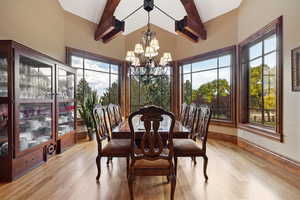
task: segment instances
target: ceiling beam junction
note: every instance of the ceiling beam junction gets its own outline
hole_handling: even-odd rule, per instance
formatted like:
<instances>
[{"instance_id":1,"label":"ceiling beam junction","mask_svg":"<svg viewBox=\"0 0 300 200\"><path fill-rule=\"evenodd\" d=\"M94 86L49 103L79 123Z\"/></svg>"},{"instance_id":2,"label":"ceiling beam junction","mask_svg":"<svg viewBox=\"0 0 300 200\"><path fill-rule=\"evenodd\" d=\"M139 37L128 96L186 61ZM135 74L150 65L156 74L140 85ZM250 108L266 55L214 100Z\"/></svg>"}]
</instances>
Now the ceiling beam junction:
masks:
<instances>
[{"instance_id":1,"label":"ceiling beam junction","mask_svg":"<svg viewBox=\"0 0 300 200\"><path fill-rule=\"evenodd\" d=\"M101 38L104 43L106 43L110 41L116 37L119 33L124 32L125 26L125 22L123 21L118 20L114 15L114 13L121 0L107 0L107 2L104 10L97 28L95 32L95 41L99 41Z\"/></svg>"},{"instance_id":2,"label":"ceiling beam junction","mask_svg":"<svg viewBox=\"0 0 300 200\"><path fill-rule=\"evenodd\" d=\"M207 38L207 32L205 28L195 4L194 0L181 0L182 3L187 13L187 17L186 15L182 20L176 20L175 25L175 29L176 33L183 37L184 37L194 42L198 42L200 40L198 39L206 40Z\"/></svg>"}]
</instances>

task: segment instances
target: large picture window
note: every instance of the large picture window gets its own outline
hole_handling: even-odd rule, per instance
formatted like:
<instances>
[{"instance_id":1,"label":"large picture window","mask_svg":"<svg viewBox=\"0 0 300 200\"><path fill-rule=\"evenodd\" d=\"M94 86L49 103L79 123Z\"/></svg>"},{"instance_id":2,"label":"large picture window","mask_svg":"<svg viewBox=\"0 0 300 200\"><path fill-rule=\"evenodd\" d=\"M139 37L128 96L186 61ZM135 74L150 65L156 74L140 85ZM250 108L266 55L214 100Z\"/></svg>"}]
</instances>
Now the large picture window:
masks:
<instances>
[{"instance_id":1,"label":"large picture window","mask_svg":"<svg viewBox=\"0 0 300 200\"><path fill-rule=\"evenodd\" d=\"M248 107L248 114L249 122L266 126L274 129L276 126L276 77L277 55L276 34L274 34L264 39L263 39L250 46L249 49L248 58L245 64L248 66L249 75L248 78L248 96L249 100Z\"/></svg>"},{"instance_id":2,"label":"large picture window","mask_svg":"<svg viewBox=\"0 0 300 200\"><path fill-rule=\"evenodd\" d=\"M230 47L224 49L215 51L207 54L198 56L198 58L190 60L184 63L181 68L182 86L182 102L189 104L194 103L199 105L206 104L210 106L213 110L212 119L217 120L230 122L234 121L233 110L233 79L232 81L233 74L233 70L235 55L235 47Z\"/></svg>"},{"instance_id":3,"label":"large picture window","mask_svg":"<svg viewBox=\"0 0 300 200\"><path fill-rule=\"evenodd\" d=\"M165 67L165 73L150 73L146 75L143 74L144 69L140 67L140 70L136 70L133 68L130 69L130 82L131 112L137 111L140 108L146 105L156 105L161 107L167 110L171 110L171 76L170 67Z\"/></svg>"},{"instance_id":4,"label":"large picture window","mask_svg":"<svg viewBox=\"0 0 300 200\"><path fill-rule=\"evenodd\" d=\"M274 138L281 139L281 120L282 104L281 102L282 86L282 18L279 18L240 44L240 63L241 67L240 80L240 126L243 128L248 128L257 133L273 137Z\"/></svg>"},{"instance_id":5,"label":"large picture window","mask_svg":"<svg viewBox=\"0 0 300 200\"><path fill-rule=\"evenodd\" d=\"M85 95L92 91L96 92L101 101L102 105L107 105L110 103L119 104L119 65L109 62L104 62L99 59L95 58L89 58L85 56L77 55L79 54L73 55L71 54L69 59L71 66L77 69L77 98L80 102L84 97Z\"/></svg>"}]
</instances>

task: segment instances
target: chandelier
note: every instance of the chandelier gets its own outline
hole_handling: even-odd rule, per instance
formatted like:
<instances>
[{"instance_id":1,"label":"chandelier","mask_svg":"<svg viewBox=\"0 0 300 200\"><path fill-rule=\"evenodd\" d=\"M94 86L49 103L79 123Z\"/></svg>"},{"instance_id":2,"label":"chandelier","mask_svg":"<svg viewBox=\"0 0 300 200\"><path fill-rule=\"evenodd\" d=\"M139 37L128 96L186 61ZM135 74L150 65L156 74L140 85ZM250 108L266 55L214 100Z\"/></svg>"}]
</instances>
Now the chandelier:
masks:
<instances>
[{"instance_id":1,"label":"chandelier","mask_svg":"<svg viewBox=\"0 0 300 200\"><path fill-rule=\"evenodd\" d=\"M167 68L172 60L172 56L170 52L164 52L159 60L159 51L160 47L159 42L156 37L156 33L150 29L150 11L152 11L154 7L158 8L162 13L167 14L154 5L154 0L144 0L144 4L128 16L130 16L136 12L143 7L148 13L148 18L147 29L144 33L143 31L141 39L134 47L134 50L127 51L125 60L129 62L134 71L133 73L146 74L163 74L167 73L166 66Z\"/></svg>"}]
</instances>

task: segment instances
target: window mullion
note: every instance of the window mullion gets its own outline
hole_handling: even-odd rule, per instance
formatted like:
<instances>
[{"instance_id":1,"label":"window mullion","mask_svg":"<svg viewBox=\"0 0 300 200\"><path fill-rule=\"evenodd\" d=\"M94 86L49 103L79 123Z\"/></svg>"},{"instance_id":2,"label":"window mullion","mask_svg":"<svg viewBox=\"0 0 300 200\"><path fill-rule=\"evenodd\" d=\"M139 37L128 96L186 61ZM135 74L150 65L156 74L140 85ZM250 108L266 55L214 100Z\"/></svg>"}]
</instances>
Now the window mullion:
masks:
<instances>
[{"instance_id":1,"label":"window mullion","mask_svg":"<svg viewBox=\"0 0 300 200\"><path fill-rule=\"evenodd\" d=\"M264 80L264 66L265 62L264 59L265 61L264 48L264 41L262 41L262 66L261 70L263 71L261 71L262 77L262 89L261 87L262 91L262 124L265 124L265 110L264 95L264 83L265 85Z\"/></svg>"},{"instance_id":2,"label":"window mullion","mask_svg":"<svg viewBox=\"0 0 300 200\"><path fill-rule=\"evenodd\" d=\"M190 69L191 67L190 74L191 88L189 88L190 92L189 90L190 96L190 103L192 103L192 92L193 88L192 90L193 86L193 84L192 73L193 75L192 71L193 63L191 63Z\"/></svg>"},{"instance_id":3,"label":"window mullion","mask_svg":"<svg viewBox=\"0 0 300 200\"><path fill-rule=\"evenodd\" d=\"M217 103L216 107L217 113L221 112L219 110L219 88L220 90L219 85L219 58L218 56L217 63ZM219 118L219 114L218 114L216 118Z\"/></svg>"}]
</instances>

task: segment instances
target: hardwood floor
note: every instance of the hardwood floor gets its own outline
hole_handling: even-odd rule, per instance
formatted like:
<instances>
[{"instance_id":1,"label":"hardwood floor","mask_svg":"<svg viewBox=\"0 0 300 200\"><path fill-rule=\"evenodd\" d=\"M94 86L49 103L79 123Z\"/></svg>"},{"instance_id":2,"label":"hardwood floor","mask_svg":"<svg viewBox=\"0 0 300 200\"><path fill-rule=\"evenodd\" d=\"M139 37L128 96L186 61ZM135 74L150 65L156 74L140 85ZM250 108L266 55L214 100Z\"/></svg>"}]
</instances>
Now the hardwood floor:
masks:
<instances>
[{"instance_id":1,"label":"hardwood floor","mask_svg":"<svg viewBox=\"0 0 300 200\"><path fill-rule=\"evenodd\" d=\"M190 158L183 159L179 159L177 182L175 194L175 199L182 200L252 200L300 200L300 185L300 178L292 176L284 171L242 150L232 144L218 141L210 140L208 144L208 155L209 159L208 172L209 179L206 185L202 172L202 160L198 158L198 163L195 167ZM0 199L3 200L44 200L48 199L63 200L125 200L129 199L129 195L126 176L126 163L125 159L114 159L113 164L108 169L106 166L106 159L102 159L102 174L100 180L100 184L96 184L96 167L95 163L96 151L96 142L86 142L77 145L64 153L51 159L44 165L34 170L25 176L12 183L6 184L0 184ZM170 184L166 184L166 177L143 177L136 179L134 196L136 200L170 200Z\"/></svg>"}]
</instances>

